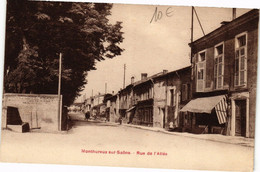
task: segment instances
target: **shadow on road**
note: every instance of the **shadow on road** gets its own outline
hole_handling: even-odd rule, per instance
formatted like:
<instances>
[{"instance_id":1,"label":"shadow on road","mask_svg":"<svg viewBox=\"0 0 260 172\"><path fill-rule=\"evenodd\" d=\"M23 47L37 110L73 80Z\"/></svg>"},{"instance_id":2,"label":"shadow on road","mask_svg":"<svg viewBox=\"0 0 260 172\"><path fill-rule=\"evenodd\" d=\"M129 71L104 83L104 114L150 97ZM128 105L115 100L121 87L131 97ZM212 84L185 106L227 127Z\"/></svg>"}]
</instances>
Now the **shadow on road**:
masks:
<instances>
[{"instance_id":1,"label":"shadow on road","mask_svg":"<svg viewBox=\"0 0 260 172\"><path fill-rule=\"evenodd\" d=\"M114 123L116 124L108 123L103 121L97 120L87 120L89 121L85 120L74 120L76 119L72 120L72 127L76 128L74 127L87 126L101 126L99 127L106 126L117 127L120 125L118 124Z\"/></svg>"}]
</instances>

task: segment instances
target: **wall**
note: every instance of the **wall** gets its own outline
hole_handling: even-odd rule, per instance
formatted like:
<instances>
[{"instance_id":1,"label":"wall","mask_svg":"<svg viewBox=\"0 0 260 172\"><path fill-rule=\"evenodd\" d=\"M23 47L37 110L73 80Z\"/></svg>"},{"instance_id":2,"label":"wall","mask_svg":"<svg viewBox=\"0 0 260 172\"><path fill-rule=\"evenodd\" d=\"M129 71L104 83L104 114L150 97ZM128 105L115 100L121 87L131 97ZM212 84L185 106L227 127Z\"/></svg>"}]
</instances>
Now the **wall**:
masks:
<instances>
[{"instance_id":1,"label":"wall","mask_svg":"<svg viewBox=\"0 0 260 172\"><path fill-rule=\"evenodd\" d=\"M249 137L254 137L255 135L255 125L256 105L256 100L257 76L257 68L258 48L258 30L254 30L248 33L248 77L248 82L247 84L249 92Z\"/></svg>"},{"instance_id":2,"label":"wall","mask_svg":"<svg viewBox=\"0 0 260 172\"><path fill-rule=\"evenodd\" d=\"M41 129L41 131L49 132L58 131L59 122L58 107L58 97L57 95L29 94L22 94L6 93L5 95L4 93L4 98L3 107L11 106L16 107L18 108L21 118L23 122L28 122L30 127L30 129ZM1 118L5 120L5 117ZM5 115L4 112L3 115Z\"/></svg>"},{"instance_id":3,"label":"wall","mask_svg":"<svg viewBox=\"0 0 260 172\"><path fill-rule=\"evenodd\" d=\"M181 98L182 92L182 84L189 84L190 82L191 72L191 68L187 67L189 68L187 68L177 71L171 75L168 76L168 80L167 82L168 88L173 88L175 89L175 93L174 97L175 101L175 105L171 107L172 106L168 106L167 113L166 123L165 125L167 129L168 127L169 129L171 121L173 123L173 127L179 128L181 126L180 121L180 110L188 101L189 103L189 99L185 101L182 102ZM169 97L166 98L169 99Z\"/></svg>"},{"instance_id":4,"label":"wall","mask_svg":"<svg viewBox=\"0 0 260 172\"><path fill-rule=\"evenodd\" d=\"M166 114L165 114L166 96L166 81L165 77L158 79L154 81L154 101L153 118L153 123L154 127L164 128L163 127L163 122Z\"/></svg>"},{"instance_id":5,"label":"wall","mask_svg":"<svg viewBox=\"0 0 260 172\"><path fill-rule=\"evenodd\" d=\"M157 127L169 129L170 125L171 121L175 127L179 127L179 111L181 107L189 101L189 100L184 101L186 102L181 102L181 100L182 84L186 84L190 83L190 79L191 69L192 68L188 67L177 71L171 72L168 74L158 78L154 79L154 102L153 119L153 123L154 127ZM173 106L170 105L170 90L174 88L174 102L175 102Z\"/></svg>"}]
</instances>

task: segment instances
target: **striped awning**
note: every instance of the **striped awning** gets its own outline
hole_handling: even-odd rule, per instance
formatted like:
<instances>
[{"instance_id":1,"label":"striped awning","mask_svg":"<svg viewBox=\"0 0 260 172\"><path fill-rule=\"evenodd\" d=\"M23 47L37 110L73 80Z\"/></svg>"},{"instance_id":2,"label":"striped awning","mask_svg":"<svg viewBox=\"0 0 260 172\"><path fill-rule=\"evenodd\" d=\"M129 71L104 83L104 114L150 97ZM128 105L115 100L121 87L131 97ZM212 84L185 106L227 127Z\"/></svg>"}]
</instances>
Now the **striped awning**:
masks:
<instances>
[{"instance_id":1,"label":"striped awning","mask_svg":"<svg viewBox=\"0 0 260 172\"><path fill-rule=\"evenodd\" d=\"M184 112L189 112L200 113L204 113L211 114L212 110L215 109L218 120L220 124L222 124L226 122L227 114L226 109L227 111L227 108L226 95L219 95L221 96L217 96L198 98L192 100L187 104L179 111Z\"/></svg>"},{"instance_id":2,"label":"striped awning","mask_svg":"<svg viewBox=\"0 0 260 172\"><path fill-rule=\"evenodd\" d=\"M226 123L227 121L227 100L226 102L227 97L225 96L223 96L223 98L215 107L215 109L219 123L220 124Z\"/></svg>"}]
</instances>

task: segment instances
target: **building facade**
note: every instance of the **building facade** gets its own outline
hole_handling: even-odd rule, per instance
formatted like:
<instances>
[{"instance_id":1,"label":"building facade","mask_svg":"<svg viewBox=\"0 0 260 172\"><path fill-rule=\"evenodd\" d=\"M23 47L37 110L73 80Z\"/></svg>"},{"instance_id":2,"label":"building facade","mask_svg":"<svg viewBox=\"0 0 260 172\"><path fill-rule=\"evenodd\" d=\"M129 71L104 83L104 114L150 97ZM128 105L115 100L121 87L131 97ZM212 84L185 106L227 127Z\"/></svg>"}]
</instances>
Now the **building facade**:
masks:
<instances>
[{"instance_id":1,"label":"building facade","mask_svg":"<svg viewBox=\"0 0 260 172\"><path fill-rule=\"evenodd\" d=\"M176 129L180 127L180 123L179 112L180 108L189 100L190 96L190 90L190 78L191 70L190 66L175 71L169 72L167 70L163 70L163 72L158 73L147 78L147 74L141 74L141 80L133 83L128 92L130 96L130 100L132 100L132 104L130 103L126 112L130 114L126 116L129 122L137 125L141 125L153 127L164 128L167 130L172 129ZM183 95L186 99L182 98L181 95ZM187 86L184 90L183 86Z\"/></svg>"},{"instance_id":2,"label":"building facade","mask_svg":"<svg viewBox=\"0 0 260 172\"><path fill-rule=\"evenodd\" d=\"M141 78L143 79L135 84L133 88L133 95L134 99L133 103L135 107L135 112L133 118L133 123L138 125L153 126L153 84L151 78L147 78L146 76Z\"/></svg>"},{"instance_id":3,"label":"building facade","mask_svg":"<svg viewBox=\"0 0 260 172\"><path fill-rule=\"evenodd\" d=\"M258 41L258 32L259 10L252 10L247 13L229 22L225 22L222 26L190 44L192 55L191 61L192 65L191 79L193 100L188 103L182 110L186 116L187 123L184 123L184 130L199 133L216 133L234 136L254 137L255 128L256 100L257 65Z\"/></svg>"},{"instance_id":4,"label":"building facade","mask_svg":"<svg viewBox=\"0 0 260 172\"><path fill-rule=\"evenodd\" d=\"M171 129L172 130L180 130L181 128L182 121L180 110L188 101L190 98L190 76L191 70L190 66L174 71L169 72L165 70L159 75L153 78L154 102L153 107L153 111L154 117L153 115L154 123L153 121L155 127L164 128L167 130Z\"/></svg>"},{"instance_id":5,"label":"building facade","mask_svg":"<svg viewBox=\"0 0 260 172\"><path fill-rule=\"evenodd\" d=\"M109 122L118 122L120 117L119 110L119 98L118 94L114 94L116 95L112 95L106 98L105 100L107 107L106 105L107 109L107 114L108 112L107 118Z\"/></svg>"}]
</instances>

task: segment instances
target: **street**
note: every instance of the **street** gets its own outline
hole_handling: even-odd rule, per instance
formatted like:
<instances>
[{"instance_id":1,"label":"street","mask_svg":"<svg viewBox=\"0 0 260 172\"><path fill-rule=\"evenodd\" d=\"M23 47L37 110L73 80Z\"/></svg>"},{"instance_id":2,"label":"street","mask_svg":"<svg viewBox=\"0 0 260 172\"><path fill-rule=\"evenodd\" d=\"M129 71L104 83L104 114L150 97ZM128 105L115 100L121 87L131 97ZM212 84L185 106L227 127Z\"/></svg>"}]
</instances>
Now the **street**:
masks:
<instances>
[{"instance_id":1,"label":"street","mask_svg":"<svg viewBox=\"0 0 260 172\"><path fill-rule=\"evenodd\" d=\"M72 115L74 126L67 132L52 134L54 133L40 133L35 131L27 133L17 133L6 130L2 130L1 151L1 161L10 162L21 162L62 164L108 166L135 167L158 168L189 169L206 170L225 170L248 171L252 171L253 161L253 148L202 140L179 136L171 135L163 133L139 129L117 124L94 121L84 121L83 117L77 119Z\"/></svg>"}]
</instances>

